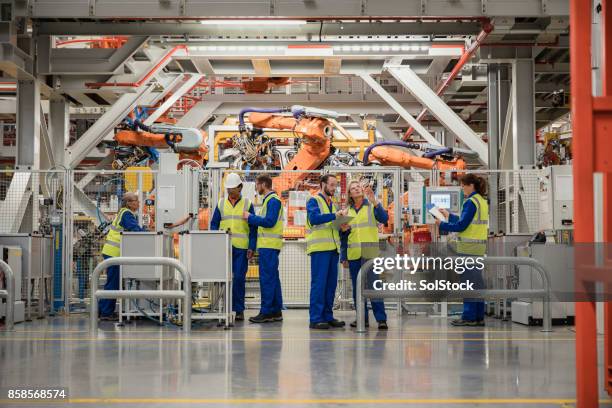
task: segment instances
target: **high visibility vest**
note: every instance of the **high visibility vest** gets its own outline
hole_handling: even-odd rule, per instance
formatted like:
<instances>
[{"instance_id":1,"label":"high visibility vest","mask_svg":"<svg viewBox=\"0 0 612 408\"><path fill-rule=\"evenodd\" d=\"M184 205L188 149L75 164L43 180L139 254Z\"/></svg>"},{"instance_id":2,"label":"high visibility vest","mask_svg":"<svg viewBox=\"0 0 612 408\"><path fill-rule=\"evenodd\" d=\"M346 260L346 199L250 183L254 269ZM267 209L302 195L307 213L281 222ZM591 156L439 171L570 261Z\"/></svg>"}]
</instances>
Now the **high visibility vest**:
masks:
<instances>
[{"instance_id":1,"label":"high visibility vest","mask_svg":"<svg viewBox=\"0 0 612 408\"><path fill-rule=\"evenodd\" d=\"M274 226L270 228L266 228L259 226L257 232L257 248L281 249L283 243L282 239L283 229L283 207L281 206L277 220ZM272 193L265 198L258 215L262 217L266 217L269 200L273 198L280 200L276 193Z\"/></svg>"},{"instance_id":2,"label":"high visibility vest","mask_svg":"<svg viewBox=\"0 0 612 408\"><path fill-rule=\"evenodd\" d=\"M243 217L243 213L249 209L251 204L249 200L241 197L234 207L228 198L220 199L218 204L218 208L221 216L220 230L231 231L231 242L233 247L241 249L248 249L249 239L249 226L247 221Z\"/></svg>"},{"instance_id":3,"label":"high visibility vest","mask_svg":"<svg viewBox=\"0 0 612 408\"><path fill-rule=\"evenodd\" d=\"M478 193L468 199L476 206L476 212L472 221L466 229L458 234L456 246L457 253L461 254L481 256L485 255L486 251L488 232L489 209L487 201Z\"/></svg>"},{"instance_id":4,"label":"high visibility vest","mask_svg":"<svg viewBox=\"0 0 612 408\"><path fill-rule=\"evenodd\" d=\"M370 259L377 257L380 251L379 249L378 228L374 213L374 205L368 202L367 206L363 206L358 212L351 206L348 211L348 216L354 217L349 223L351 228L348 239L347 256L348 260L356 260L361 258Z\"/></svg>"},{"instance_id":5,"label":"high visibility vest","mask_svg":"<svg viewBox=\"0 0 612 408\"><path fill-rule=\"evenodd\" d=\"M305 230L306 234L307 254L314 252L329 251L338 251L340 246L339 231L333 226L332 222L316 225L311 225L311 224L307 217ZM317 202L321 214L327 214L336 213L337 209L333 201L331 211L324 198L319 195L313 197Z\"/></svg>"},{"instance_id":6,"label":"high visibility vest","mask_svg":"<svg viewBox=\"0 0 612 408\"><path fill-rule=\"evenodd\" d=\"M121 233L124 229L120 224L122 218L124 213L129 212L136 216L132 211L124 207L118 212L110 226L109 232L107 234L105 243L102 249L102 254L113 257L119 257L121 252L121 240L122 238Z\"/></svg>"}]
</instances>

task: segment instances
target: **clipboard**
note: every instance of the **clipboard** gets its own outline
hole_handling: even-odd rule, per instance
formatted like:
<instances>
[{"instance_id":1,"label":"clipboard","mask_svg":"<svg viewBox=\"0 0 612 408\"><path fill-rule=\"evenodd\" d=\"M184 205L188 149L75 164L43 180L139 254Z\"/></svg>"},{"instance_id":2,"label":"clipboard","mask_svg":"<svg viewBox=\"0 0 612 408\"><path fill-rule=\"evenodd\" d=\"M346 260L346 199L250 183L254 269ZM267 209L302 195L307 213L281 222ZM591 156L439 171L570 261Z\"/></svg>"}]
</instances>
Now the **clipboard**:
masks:
<instances>
[{"instance_id":1,"label":"clipboard","mask_svg":"<svg viewBox=\"0 0 612 408\"><path fill-rule=\"evenodd\" d=\"M343 216L337 217L333 222L332 220L332 224L335 228L339 229L342 224L349 223L354 217L346 215L347 216Z\"/></svg>"},{"instance_id":2,"label":"clipboard","mask_svg":"<svg viewBox=\"0 0 612 408\"><path fill-rule=\"evenodd\" d=\"M445 222L447 221L446 217L441 213L438 207L432 204L428 204L428 211L432 216L440 221Z\"/></svg>"}]
</instances>

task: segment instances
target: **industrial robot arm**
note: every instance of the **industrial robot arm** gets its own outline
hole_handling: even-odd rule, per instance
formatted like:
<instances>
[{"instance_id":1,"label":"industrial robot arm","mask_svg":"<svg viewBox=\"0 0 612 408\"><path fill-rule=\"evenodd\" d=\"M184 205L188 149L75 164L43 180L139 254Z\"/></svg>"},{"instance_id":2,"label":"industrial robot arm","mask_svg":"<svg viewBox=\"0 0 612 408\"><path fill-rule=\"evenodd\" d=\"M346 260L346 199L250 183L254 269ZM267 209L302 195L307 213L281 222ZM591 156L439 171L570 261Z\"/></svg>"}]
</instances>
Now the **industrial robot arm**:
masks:
<instances>
[{"instance_id":1,"label":"industrial robot arm","mask_svg":"<svg viewBox=\"0 0 612 408\"><path fill-rule=\"evenodd\" d=\"M120 130L114 137L118 144L128 146L134 146L160 148L170 148L180 154L181 159L190 159L202 164L208 151L205 141L205 133L199 129L182 127L164 124L154 124L150 126L145 125L139 120L135 120L131 125L132 130Z\"/></svg>"},{"instance_id":2,"label":"industrial robot arm","mask_svg":"<svg viewBox=\"0 0 612 408\"><path fill-rule=\"evenodd\" d=\"M329 119L334 119L339 116L338 112L298 105L289 107L269 109L249 108L240 111L239 120L240 131L244 133L248 131L244 119L244 114L249 113L249 120L253 127L252 133L264 128L290 130L303 139L302 147L284 169L291 170L315 170L331 155L331 140L333 132L333 126ZM294 187L297 182L303 180L308 174L296 172L287 174L282 177L274 177L273 182L273 188L278 192L287 190ZM290 112L291 116L283 115Z\"/></svg>"}]
</instances>

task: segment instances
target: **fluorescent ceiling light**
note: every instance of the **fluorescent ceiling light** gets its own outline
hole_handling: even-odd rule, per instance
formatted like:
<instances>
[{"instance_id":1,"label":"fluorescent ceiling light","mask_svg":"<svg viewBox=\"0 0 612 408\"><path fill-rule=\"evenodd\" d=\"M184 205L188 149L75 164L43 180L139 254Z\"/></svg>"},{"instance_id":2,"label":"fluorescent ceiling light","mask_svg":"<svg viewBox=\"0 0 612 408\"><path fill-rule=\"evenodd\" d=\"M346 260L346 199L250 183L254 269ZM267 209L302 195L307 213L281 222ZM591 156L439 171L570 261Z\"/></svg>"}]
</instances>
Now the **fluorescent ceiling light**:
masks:
<instances>
[{"instance_id":1,"label":"fluorescent ceiling light","mask_svg":"<svg viewBox=\"0 0 612 408\"><path fill-rule=\"evenodd\" d=\"M264 25L303 25L307 24L307 21L301 20L283 20L279 19L255 20L241 20L201 20L200 23L204 25Z\"/></svg>"}]
</instances>

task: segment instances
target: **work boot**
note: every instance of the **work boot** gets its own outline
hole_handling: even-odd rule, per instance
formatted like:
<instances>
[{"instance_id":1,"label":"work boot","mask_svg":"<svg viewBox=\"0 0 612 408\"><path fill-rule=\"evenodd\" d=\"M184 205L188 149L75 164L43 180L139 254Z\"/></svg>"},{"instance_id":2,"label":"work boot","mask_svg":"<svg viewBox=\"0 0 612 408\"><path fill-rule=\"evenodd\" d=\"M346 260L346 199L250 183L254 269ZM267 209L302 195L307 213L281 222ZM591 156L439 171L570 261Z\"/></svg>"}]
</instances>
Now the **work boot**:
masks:
<instances>
[{"instance_id":1,"label":"work boot","mask_svg":"<svg viewBox=\"0 0 612 408\"><path fill-rule=\"evenodd\" d=\"M466 320L460 319L455 319L457 320L453 320L449 323L454 326L470 326L472 322Z\"/></svg>"},{"instance_id":2,"label":"work boot","mask_svg":"<svg viewBox=\"0 0 612 408\"><path fill-rule=\"evenodd\" d=\"M235 319L235 321L244 321L244 313L242 312L236 312Z\"/></svg>"},{"instance_id":3,"label":"work boot","mask_svg":"<svg viewBox=\"0 0 612 408\"><path fill-rule=\"evenodd\" d=\"M309 327L310 329L314 329L325 330L330 328L329 324L326 322L320 322L318 323L310 323Z\"/></svg>"},{"instance_id":4,"label":"work boot","mask_svg":"<svg viewBox=\"0 0 612 408\"><path fill-rule=\"evenodd\" d=\"M282 311L280 311L272 315L274 321L283 321L283 318Z\"/></svg>"},{"instance_id":5,"label":"work boot","mask_svg":"<svg viewBox=\"0 0 612 408\"><path fill-rule=\"evenodd\" d=\"M341 328L345 326L345 323L346 322L335 319L332 320L327 322L331 328Z\"/></svg>"},{"instance_id":6,"label":"work boot","mask_svg":"<svg viewBox=\"0 0 612 408\"><path fill-rule=\"evenodd\" d=\"M275 320L274 319L273 315L267 315L260 313L256 316L248 318L251 323L263 323L272 322Z\"/></svg>"},{"instance_id":7,"label":"work boot","mask_svg":"<svg viewBox=\"0 0 612 408\"><path fill-rule=\"evenodd\" d=\"M357 321L353 321L350 325L350 327L355 328L357 327ZM366 322L365 325L365 327L369 327L369 322Z\"/></svg>"},{"instance_id":8,"label":"work boot","mask_svg":"<svg viewBox=\"0 0 612 408\"><path fill-rule=\"evenodd\" d=\"M111 315L100 315L99 318L102 321L117 321L118 319L118 314L113 314Z\"/></svg>"},{"instance_id":9,"label":"work boot","mask_svg":"<svg viewBox=\"0 0 612 408\"><path fill-rule=\"evenodd\" d=\"M388 330L388 326L386 321L379 321L378 324L378 330Z\"/></svg>"},{"instance_id":10,"label":"work boot","mask_svg":"<svg viewBox=\"0 0 612 408\"><path fill-rule=\"evenodd\" d=\"M481 327L485 326L484 320L480 320L476 321L472 321L468 322L468 326L473 327Z\"/></svg>"}]
</instances>

